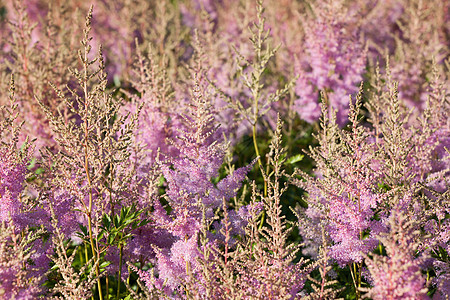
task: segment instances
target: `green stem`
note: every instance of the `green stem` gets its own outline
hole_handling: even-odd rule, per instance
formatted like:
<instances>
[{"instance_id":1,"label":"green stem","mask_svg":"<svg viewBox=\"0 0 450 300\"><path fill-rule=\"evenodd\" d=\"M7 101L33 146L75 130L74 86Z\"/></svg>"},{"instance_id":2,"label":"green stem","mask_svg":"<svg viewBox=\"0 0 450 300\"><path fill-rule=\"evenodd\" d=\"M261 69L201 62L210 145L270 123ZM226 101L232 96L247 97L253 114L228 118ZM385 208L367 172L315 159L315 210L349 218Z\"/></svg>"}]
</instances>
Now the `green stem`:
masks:
<instances>
[{"instance_id":1,"label":"green stem","mask_svg":"<svg viewBox=\"0 0 450 300\"><path fill-rule=\"evenodd\" d=\"M89 214L88 221L89 229L90 243L92 251L92 255L95 256L96 256L97 253L97 259L99 260L99 256L97 250L96 252L93 239L92 226L92 222L91 217ZM100 300L103 300L103 298L101 286L101 281L99 275L100 275L99 262L100 261L96 262L95 264L95 268L97 277L97 283L99 296Z\"/></svg>"},{"instance_id":2,"label":"green stem","mask_svg":"<svg viewBox=\"0 0 450 300\"><path fill-rule=\"evenodd\" d=\"M107 275L105 279L106 281L106 299L108 300L109 298L109 278Z\"/></svg>"},{"instance_id":3,"label":"green stem","mask_svg":"<svg viewBox=\"0 0 450 300\"><path fill-rule=\"evenodd\" d=\"M85 127L84 128L85 133L84 140L85 168L87 180L89 188L89 206L87 214L88 220L89 231L89 235L92 252L93 257L97 256L98 261L95 267L97 278L98 291L100 300L103 300L100 277L99 262L99 253L95 249L93 238L92 225L92 208L93 204L92 185L89 169L89 156L88 145L89 135L88 112L88 101L89 97L88 92L88 66L86 62L88 61L88 55L89 53L88 48L85 47L84 60L84 85L83 87L85 100L84 123Z\"/></svg>"},{"instance_id":4,"label":"green stem","mask_svg":"<svg viewBox=\"0 0 450 300\"><path fill-rule=\"evenodd\" d=\"M260 156L259 149L257 143L257 137L256 139L257 131L256 124L254 124L252 130L253 143L254 143L255 152L258 158L258 165L261 166L262 166L262 164Z\"/></svg>"},{"instance_id":5,"label":"green stem","mask_svg":"<svg viewBox=\"0 0 450 300\"><path fill-rule=\"evenodd\" d=\"M123 244L120 244L119 249L120 253L118 254L120 255L119 262L118 279L117 277L118 284L116 298L118 300L120 299L120 295L121 277L122 262L123 256Z\"/></svg>"},{"instance_id":6,"label":"green stem","mask_svg":"<svg viewBox=\"0 0 450 300\"><path fill-rule=\"evenodd\" d=\"M127 280L126 281L128 286L130 286L130 281L131 273L132 271L130 267L128 266L127 270L128 268L128 273Z\"/></svg>"},{"instance_id":7,"label":"green stem","mask_svg":"<svg viewBox=\"0 0 450 300\"><path fill-rule=\"evenodd\" d=\"M186 272L186 274L189 281L190 279L190 265L188 260L185 260ZM186 287L185 289L186 293L186 298L189 299L189 291ZM188 239L188 235L186 235L185 237L185 241L186 243Z\"/></svg>"},{"instance_id":8,"label":"green stem","mask_svg":"<svg viewBox=\"0 0 450 300\"><path fill-rule=\"evenodd\" d=\"M79 252L79 255L80 263L83 264L83 254L81 249Z\"/></svg>"},{"instance_id":9,"label":"green stem","mask_svg":"<svg viewBox=\"0 0 450 300\"><path fill-rule=\"evenodd\" d=\"M360 299L361 295L360 296L360 292L362 277L362 262L358 263L358 284L357 299Z\"/></svg>"},{"instance_id":10,"label":"green stem","mask_svg":"<svg viewBox=\"0 0 450 300\"><path fill-rule=\"evenodd\" d=\"M257 136L256 121L253 125L252 136L253 134L253 142L254 144L255 152L258 158L258 164L260 168L261 173L263 173L262 169L262 163L256 137ZM261 229L263 225L265 218L265 211L263 211L262 214L261 221L259 227L259 229ZM264 179L263 177L264 183L264 197L268 196L267 195L267 182L265 178ZM263 176L264 177L264 174L262 174Z\"/></svg>"},{"instance_id":11,"label":"green stem","mask_svg":"<svg viewBox=\"0 0 450 300\"><path fill-rule=\"evenodd\" d=\"M360 298L359 285L360 287L361 277L360 270L357 270L357 264L355 263L353 263L351 267L350 265L351 276L352 275L353 282L355 289L356 296L356 300L359 300ZM353 269L352 271L352 267L353 265Z\"/></svg>"},{"instance_id":12,"label":"green stem","mask_svg":"<svg viewBox=\"0 0 450 300\"><path fill-rule=\"evenodd\" d=\"M355 269L355 263L352 263L352 265L349 265L349 267L352 279L352 280L356 291L356 285L357 287L355 275L353 269L354 267Z\"/></svg>"},{"instance_id":13,"label":"green stem","mask_svg":"<svg viewBox=\"0 0 450 300\"><path fill-rule=\"evenodd\" d=\"M86 243L85 242L84 247L85 256L86 264L87 264L89 260L88 249L88 247ZM91 299L92 300L94 300L94 296L92 294Z\"/></svg>"}]
</instances>

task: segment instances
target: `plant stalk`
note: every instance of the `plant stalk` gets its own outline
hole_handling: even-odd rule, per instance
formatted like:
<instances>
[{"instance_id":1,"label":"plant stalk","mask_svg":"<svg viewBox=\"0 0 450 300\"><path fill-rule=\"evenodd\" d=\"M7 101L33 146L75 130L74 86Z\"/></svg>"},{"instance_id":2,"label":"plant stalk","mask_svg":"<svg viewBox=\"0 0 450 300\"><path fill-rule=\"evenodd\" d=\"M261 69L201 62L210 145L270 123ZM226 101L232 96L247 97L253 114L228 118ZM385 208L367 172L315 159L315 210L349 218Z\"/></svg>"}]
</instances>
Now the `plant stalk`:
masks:
<instances>
[{"instance_id":1,"label":"plant stalk","mask_svg":"<svg viewBox=\"0 0 450 300\"><path fill-rule=\"evenodd\" d=\"M116 298L118 300L120 299L120 295L121 279L122 262L123 258L123 244L120 244L119 249L119 255L120 255L119 259L119 263L118 278L117 277L118 284Z\"/></svg>"}]
</instances>

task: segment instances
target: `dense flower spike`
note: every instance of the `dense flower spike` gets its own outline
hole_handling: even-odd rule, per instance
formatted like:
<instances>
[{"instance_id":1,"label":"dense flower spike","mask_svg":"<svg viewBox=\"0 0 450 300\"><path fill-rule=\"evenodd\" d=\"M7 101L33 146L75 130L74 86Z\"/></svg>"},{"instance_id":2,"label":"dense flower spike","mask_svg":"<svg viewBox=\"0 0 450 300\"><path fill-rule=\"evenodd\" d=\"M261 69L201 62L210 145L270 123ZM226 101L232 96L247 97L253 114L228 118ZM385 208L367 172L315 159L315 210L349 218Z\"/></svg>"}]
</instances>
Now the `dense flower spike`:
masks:
<instances>
[{"instance_id":1,"label":"dense flower spike","mask_svg":"<svg viewBox=\"0 0 450 300\"><path fill-rule=\"evenodd\" d=\"M178 133L172 143L178 150L177 154L167 157L167 161L159 163L164 177L167 182L166 199L170 208L170 213L166 216L166 210L158 203L154 203L155 213L155 224L168 231L172 236L173 244L167 249L158 250L156 256L158 273L161 279L166 281L166 286L173 290L178 288L182 279L191 272L198 272L197 256L198 236L202 229L203 223L213 219L215 210L221 206L223 199L234 197L251 166L238 169L214 185L211 181L219 175L218 171L223 163L226 149L221 130L216 127L214 110L198 76L203 74L195 72L191 103L183 117L183 125L177 129Z\"/></svg>"},{"instance_id":2,"label":"dense flower spike","mask_svg":"<svg viewBox=\"0 0 450 300\"><path fill-rule=\"evenodd\" d=\"M299 54L296 71L299 75L295 90L299 98L295 102L295 107L301 118L309 122L315 122L320 116L320 108L318 102L320 90L323 94L322 101L326 102L337 111L337 122L342 125L346 122L347 110L347 96L357 91L357 86L361 80L366 61L366 52L359 38L359 29L352 29L347 24L350 17L340 1L324 1L314 11L315 15L307 20L304 26L305 34L305 54Z\"/></svg>"},{"instance_id":3,"label":"dense flower spike","mask_svg":"<svg viewBox=\"0 0 450 300\"><path fill-rule=\"evenodd\" d=\"M386 248L387 257L382 257L374 254L374 258L366 260L372 279L374 287L370 290L369 295L376 299L429 299L426 294L425 279L421 273L421 266L424 258L415 258L414 255L420 241L417 240L417 233L411 223L407 221L407 218L398 211L394 211L390 218L390 233L380 238L380 240Z\"/></svg>"},{"instance_id":4,"label":"dense flower spike","mask_svg":"<svg viewBox=\"0 0 450 300\"><path fill-rule=\"evenodd\" d=\"M49 260L47 256L51 254L51 248L48 242L44 241L42 237L44 231L41 225L46 223L48 215L40 209L34 207L36 203L25 201L24 190L27 175L31 172L27 169L31 159L32 150L27 140L20 149L16 149L21 127L17 122L17 112L18 106L16 102L14 80L11 76L9 97L10 105L0 107L0 114L2 118L0 124L0 225L1 238L0 249L1 254L0 265L0 293L3 298L31 299L39 295L43 290L41 285L45 279L44 275L49 269Z\"/></svg>"},{"instance_id":5,"label":"dense flower spike","mask_svg":"<svg viewBox=\"0 0 450 300\"><path fill-rule=\"evenodd\" d=\"M18 106L15 96L15 85L14 76L11 75L9 91L9 105L0 106L0 117L2 118L0 124L0 222L9 222L10 219L13 219L15 224L24 227L28 225L38 225L36 224L28 224L25 219L25 223L20 221L24 219L22 214L26 211L28 207L22 203L22 194L24 189L25 177L29 174L28 165L31 159L30 150L30 144L27 140L23 145L21 150L17 149L21 126L18 122Z\"/></svg>"},{"instance_id":6,"label":"dense flower spike","mask_svg":"<svg viewBox=\"0 0 450 300\"><path fill-rule=\"evenodd\" d=\"M38 232L29 235L24 238L17 232L13 223L3 221L0 226L0 276L0 296L5 299L32 299L37 297L44 290L40 285L42 282L42 277L32 273L37 269L28 263L34 254L30 245L40 236Z\"/></svg>"},{"instance_id":7,"label":"dense flower spike","mask_svg":"<svg viewBox=\"0 0 450 300\"><path fill-rule=\"evenodd\" d=\"M21 194L25 180L25 176L28 172L26 160L22 160L17 157L17 153L8 147L2 146L0 150L0 207L0 222L8 221L9 217L16 218L20 213L21 207L21 203L19 195Z\"/></svg>"},{"instance_id":8,"label":"dense flower spike","mask_svg":"<svg viewBox=\"0 0 450 300\"><path fill-rule=\"evenodd\" d=\"M352 126L350 132L340 131L337 127L334 113L330 120L327 116L327 107L322 107L323 119L322 123L323 133L319 136L320 148L314 149L311 154L318 164L317 174L318 178L312 181L308 189L310 193L311 204L306 214L312 216L319 211L327 221L327 232L335 244L331 248L329 255L342 265L353 262L362 262L361 253L366 253L374 248L378 242L373 236L373 232L368 236L363 238L363 232L370 229L375 232L381 229L377 221L373 220L375 208L382 203L384 195L376 192L376 183L382 179L381 174L372 169L371 164L375 157L371 153L373 146L368 140L368 133L359 123L359 113L361 105L362 95L358 94L355 105L350 102L350 113L349 118Z\"/></svg>"}]
</instances>

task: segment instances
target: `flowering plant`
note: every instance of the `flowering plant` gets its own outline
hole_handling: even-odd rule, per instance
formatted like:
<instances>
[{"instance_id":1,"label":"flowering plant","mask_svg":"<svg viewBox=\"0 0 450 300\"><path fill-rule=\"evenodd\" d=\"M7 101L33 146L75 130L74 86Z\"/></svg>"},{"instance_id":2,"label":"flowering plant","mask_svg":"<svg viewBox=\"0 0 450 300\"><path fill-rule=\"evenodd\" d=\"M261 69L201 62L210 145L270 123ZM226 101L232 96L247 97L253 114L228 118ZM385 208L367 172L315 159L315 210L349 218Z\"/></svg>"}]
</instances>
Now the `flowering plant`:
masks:
<instances>
[{"instance_id":1,"label":"flowering plant","mask_svg":"<svg viewBox=\"0 0 450 300\"><path fill-rule=\"evenodd\" d=\"M233 1L229 0L117 1L110 5L101 0L82 1L0 0L0 299L262 299L447 299L450 295L450 203L449 30L449 4L439 0L347 1Z\"/></svg>"}]
</instances>

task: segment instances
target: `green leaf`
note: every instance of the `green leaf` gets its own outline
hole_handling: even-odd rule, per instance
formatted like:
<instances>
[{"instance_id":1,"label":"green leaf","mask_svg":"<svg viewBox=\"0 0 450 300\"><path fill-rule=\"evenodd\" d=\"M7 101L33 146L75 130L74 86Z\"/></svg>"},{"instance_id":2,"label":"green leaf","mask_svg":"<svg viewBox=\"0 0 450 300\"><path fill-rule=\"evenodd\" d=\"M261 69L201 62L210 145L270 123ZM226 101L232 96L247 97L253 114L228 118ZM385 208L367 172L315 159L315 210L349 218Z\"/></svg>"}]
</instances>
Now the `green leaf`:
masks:
<instances>
[{"instance_id":1,"label":"green leaf","mask_svg":"<svg viewBox=\"0 0 450 300\"><path fill-rule=\"evenodd\" d=\"M298 154L296 155L291 157L286 160L285 164L287 165L294 164L300 161L304 158L304 155L302 154Z\"/></svg>"},{"instance_id":2,"label":"green leaf","mask_svg":"<svg viewBox=\"0 0 450 300\"><path fill-rule=\"evenodd\" d=\"M162 175L161 175L158 182L158 187L162 187L164 185L165 179Z\"/></svg>"},{"instance_id":3,"label":"green leaf","mask_svg":"<svg viewBox=\"0 0 450 300\"><path fill-rule=\"evenodd\" d=\"M28 166L27 167L28 170L30 170L34 168L36 164L36 158L33 158L30 162ZM24 145L21 146L24 147Z\"/></svg>"},{"instance_id":4,"label":"green leaf","mask_svg":"<svg viewBox=\"0 0 450 300\"><path fill-rule=\"evenodd\" d=\"M101 268L105 268L111 264L111 262L107 261L102 262L99 266Z\"/></svg>"}]
</instances>

